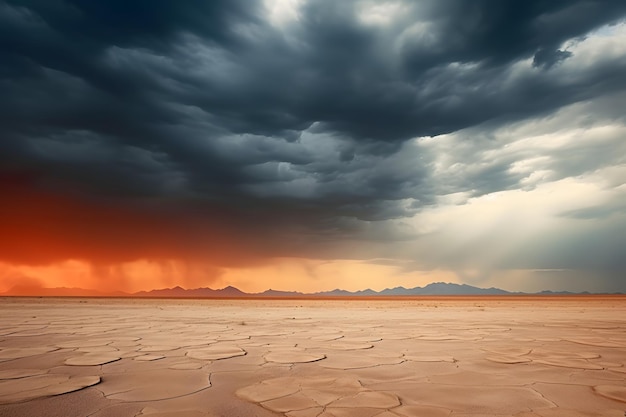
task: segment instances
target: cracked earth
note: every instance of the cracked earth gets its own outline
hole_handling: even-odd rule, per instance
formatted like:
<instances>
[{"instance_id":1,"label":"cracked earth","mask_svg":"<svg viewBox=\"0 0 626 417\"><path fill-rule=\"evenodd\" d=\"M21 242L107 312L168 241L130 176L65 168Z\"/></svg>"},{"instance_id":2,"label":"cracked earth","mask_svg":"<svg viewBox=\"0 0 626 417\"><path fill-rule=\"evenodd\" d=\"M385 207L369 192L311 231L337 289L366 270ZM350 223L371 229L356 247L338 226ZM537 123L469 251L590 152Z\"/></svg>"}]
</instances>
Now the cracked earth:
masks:
<instances>
[{"instance_id":1,"label":"cracked earth","mask_svg":"<svg viewBox=\"0 0 626 417\"><path fill-rule=\"evenodd\" d=\"M624 417L626 408L626 297L540 297L365 300L181 300L0 298L0 416L164 417L269 416L304 417L476 417L480 416L551 417Z\"/></svg>"}]
</instances>

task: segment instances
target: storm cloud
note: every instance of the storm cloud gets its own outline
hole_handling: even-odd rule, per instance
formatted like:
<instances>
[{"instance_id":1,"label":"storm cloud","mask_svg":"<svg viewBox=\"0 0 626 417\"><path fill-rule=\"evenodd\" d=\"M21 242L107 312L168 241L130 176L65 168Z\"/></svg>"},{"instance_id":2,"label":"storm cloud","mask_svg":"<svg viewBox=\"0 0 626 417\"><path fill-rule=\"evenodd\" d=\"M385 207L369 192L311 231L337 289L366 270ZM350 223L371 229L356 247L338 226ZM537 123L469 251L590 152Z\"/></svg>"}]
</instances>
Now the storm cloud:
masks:
<instances>
[{"instance_id":1,"label":"storm cloud","mask_svg":"<svg viewBox=\"0 0 626 417\"><path fill-rule=\"evenodd\" d=\"M48 246L58 239L65 242L39 260L102 257L103 263L143 258L206 258L216 265L251 264L273 256L331 257L334 250L355 240L400 242L424 238L419 213L437 208L454 195L458 204L497 192L525 190L622 165L624 116L616 109L626 101L626 56L624 47L626 3L620 0L536 1L301 1L173 1L11 0L0 2L0 171L6 203L0 227L18 233L11 225L19 222ZM37 262L37 250L11 245L1 253L5 261ZM562 218L582 220L598 213L622 213L621 205L616 209L574 207L562 211ZM60 213L24 218L24 210L40 200L53 205ZM378 257L370 250L349 250L345 257ZM563 264L567 264L581 248L564 249ZM546 136L560 133L568 137L567 144ZM414 219L410 231L402 226L403 219ZM102 244L84 245L96 235ZM112 241L130 241L114 250ZM46 224L63 224L62 229L46 228ZM614 260L606 268L615 270Z\"/></svg>"}]
</instances>

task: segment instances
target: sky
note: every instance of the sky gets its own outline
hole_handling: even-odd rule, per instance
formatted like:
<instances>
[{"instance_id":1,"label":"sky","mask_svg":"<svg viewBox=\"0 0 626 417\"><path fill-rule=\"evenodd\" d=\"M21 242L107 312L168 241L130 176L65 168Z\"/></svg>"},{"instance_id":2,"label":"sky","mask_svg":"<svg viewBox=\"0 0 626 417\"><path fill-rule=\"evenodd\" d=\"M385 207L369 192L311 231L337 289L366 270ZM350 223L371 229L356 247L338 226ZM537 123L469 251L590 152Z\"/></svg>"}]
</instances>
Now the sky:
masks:
<instances>
[{"instance_id":1,"label":"sky","mask_svg":"<svg viewBox=\"0 0 626 417\"><path fill-rule=\"evenodd\" d=\"M360 0L188 0L3 0L0 9L0 293L15 287L32 294L40 288L69 287L128 292L179 285L186 288L235 286L250 293L273 289L312 292L341 288L350 290L421 286L442 281L519 291L561 290L626 293L626 3L622 0L470 0L376 1Z\"/></svg>"}]
</instances>

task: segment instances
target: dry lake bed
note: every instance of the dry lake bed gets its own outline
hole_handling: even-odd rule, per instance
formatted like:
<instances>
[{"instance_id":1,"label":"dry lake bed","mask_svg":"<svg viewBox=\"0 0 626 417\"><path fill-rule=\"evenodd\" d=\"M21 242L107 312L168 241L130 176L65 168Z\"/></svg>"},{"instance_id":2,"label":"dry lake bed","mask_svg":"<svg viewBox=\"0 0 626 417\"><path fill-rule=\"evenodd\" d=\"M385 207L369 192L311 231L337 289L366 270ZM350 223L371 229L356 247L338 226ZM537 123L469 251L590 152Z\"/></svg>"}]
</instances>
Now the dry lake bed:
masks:
<instances>
[{"instance_id":1,"label":"dry lake bed","mask_svg":"<svg viewBox=\"0 0 626 417\"><path fill-rule=\"evenodd\" d=\"M0 298L0 416L123 417L127 416L186 417L216 416L367 417L423 416L428 417L513 416L572 417L581 416L624 417L626 409L626 298L617 296L590 297L512 297L333 300L169 300L46 298Z\"/></svg>"}]
</instances>

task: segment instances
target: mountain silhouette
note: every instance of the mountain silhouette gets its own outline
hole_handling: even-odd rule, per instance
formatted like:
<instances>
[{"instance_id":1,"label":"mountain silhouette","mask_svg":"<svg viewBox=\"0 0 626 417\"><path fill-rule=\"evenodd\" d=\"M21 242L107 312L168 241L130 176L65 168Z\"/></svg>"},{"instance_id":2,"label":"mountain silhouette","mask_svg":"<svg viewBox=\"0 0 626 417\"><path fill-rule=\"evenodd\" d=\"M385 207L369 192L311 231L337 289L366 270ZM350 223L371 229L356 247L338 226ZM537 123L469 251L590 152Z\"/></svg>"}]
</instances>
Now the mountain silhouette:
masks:
<instances>
[{"instance_id":1,"label":"mountain silhouette","mask_svg":"<svg viewBox=\"0 0 626 417\"><path fill-rule=\"evenodd\" d=\"M28 291L21 287L17 286L0 295L9 296L26 296L30 295L43 296L79 296L121 297L166 298L271 298L308 297L312 298L319 297L371 297L384 296L388 297L409 296L501 295L519 295L524 294L547 295L558 295L577 294L572 292L562 291L551 291L547 290L536 293L510 292L494 287L482 288L464 284L437 282L421 287L407 288L401 287L387 288L380 291L369 289L354 291L349 291L341 289L312 293L305 293L294 291L283 291L270 289L259 293L246 293L233 286L229 286L219 289L204 287L192 289L187 289L177 286L170 288L157 289L132 293L116 292L106 292L76 288L32 288ZM578 294L589 294L589 292L583 292Z\"/></svg>"}]
</instances>

